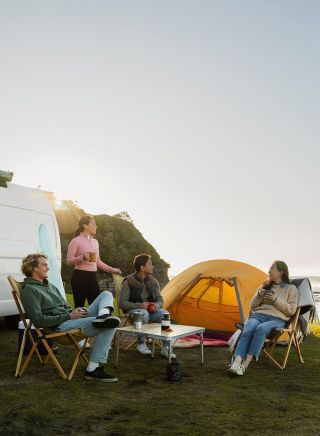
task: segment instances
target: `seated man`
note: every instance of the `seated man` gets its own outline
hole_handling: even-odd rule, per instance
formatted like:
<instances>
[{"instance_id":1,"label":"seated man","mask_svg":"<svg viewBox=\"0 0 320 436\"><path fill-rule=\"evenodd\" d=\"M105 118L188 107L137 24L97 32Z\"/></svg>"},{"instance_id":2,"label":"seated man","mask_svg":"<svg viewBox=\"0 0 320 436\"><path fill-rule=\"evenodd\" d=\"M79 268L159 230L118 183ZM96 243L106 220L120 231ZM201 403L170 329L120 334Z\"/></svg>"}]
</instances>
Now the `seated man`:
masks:
<instances>
[{"instance_id":1,"label":"seated man","mask_svg":"<svg viewBox=\"0 0 320 436\"><path fill-rule=\"evenodd\" d=\"M122 284L119 301L119 306L127 315L138 310L143 313L142 324L153 323L160 323L163 316L167 311L162 309L163 299L160 293L160 285L153 275L154 268L150 255L142 254L135 257L133 264L136 272L125 278ZM142 354L150 355L151 351L146 344L146 339L143 335L138 335L138 342L137 351ZM163 345L160 354L168 359L169 356L169 347L167 341L163 341ZM154 307L152 312L148 312L148 307L150 303L154 303ZM176 357L172 352L171 354L172 359Z\"/></svg>"},{"instance_id":2,"label":"seated man","mask_svg":"<svg viewBox=\"0 0 320 436\"><path fill-rule=\"evenodd\" d=\"M120 319L112 315L114 310L113 305L113 295L109 292L102 292L87 309L81 308L76 308L72 310L60 293L58 289L47 280L49 270L46 256L42 254L30 254L23 260L21 270L26 276L21 294L21 301L27 315L36 327L45 328L55 331L66 331L78 328L82 330L87 337L95 336L95 340L92 348L88 366L85 372L85 379L106 382L116 382L117 378L111 375L106 374L102 365L106 363L110 346L115 333L115 329L120 323Z\"/></svg>"}]
</instances>

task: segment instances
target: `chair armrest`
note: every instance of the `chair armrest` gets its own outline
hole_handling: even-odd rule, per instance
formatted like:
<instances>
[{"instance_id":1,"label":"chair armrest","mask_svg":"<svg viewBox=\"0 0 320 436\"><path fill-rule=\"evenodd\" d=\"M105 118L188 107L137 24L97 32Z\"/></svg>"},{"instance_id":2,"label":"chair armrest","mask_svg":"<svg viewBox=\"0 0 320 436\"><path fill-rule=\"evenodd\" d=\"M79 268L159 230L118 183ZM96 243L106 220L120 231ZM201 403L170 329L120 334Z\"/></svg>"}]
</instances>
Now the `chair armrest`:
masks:
<instances>
[{"instance_id":1,"label":"chair armrest","mask_svg":"<svg viewBox=\"0 0 320 436\"><path fill-rule=\"evenodd\" d=\"M240 330L243 331L244 329L244 323L235 323L235 327Z\"/></svg>"},{"instance_id":2,"label":"chair armrest","mask_svg":"<svg viewBox=\"0 0 320 436\"><path fill-rule=\"evenodd\" d=\"M273 331L282 332L291 332L291 329L285 328L276 328L274 329L273 330Z\"/></svg>"}]
</instances>

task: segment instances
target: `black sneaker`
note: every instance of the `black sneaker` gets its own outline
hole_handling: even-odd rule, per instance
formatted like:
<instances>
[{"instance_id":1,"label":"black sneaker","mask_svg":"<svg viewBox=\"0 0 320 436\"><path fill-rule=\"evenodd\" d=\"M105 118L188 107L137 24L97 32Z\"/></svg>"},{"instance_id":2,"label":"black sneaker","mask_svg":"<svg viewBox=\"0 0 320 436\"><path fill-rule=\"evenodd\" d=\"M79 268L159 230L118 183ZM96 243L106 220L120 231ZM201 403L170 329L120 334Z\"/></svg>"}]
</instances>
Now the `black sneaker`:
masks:
<instances>
[{"instance_id":1,"label":"black sneaker","mask_svg":"<svg viewBox=\"0 0 320 436\"><path fill-rule=\"evenodd\" d=\"M95 370L90 372L86 370L84 378L87 380L92 381L96 381L110 383L117 382L118 380L116 377L105 373L103 367L97 367Z\"/></svg>"},{"instance_id":2,"label":"black sneaker","mask_svg":"<svg viewBox=\"0 0 320 436\"><path fill-rule=\"evenodd\" d=\"M118 317L110 315L106 315L102 317L97 317L92 323L94 327L99 328L109 328L111 329L116 328L120 325L121 321Z\"/></svg>"}]
</instances>

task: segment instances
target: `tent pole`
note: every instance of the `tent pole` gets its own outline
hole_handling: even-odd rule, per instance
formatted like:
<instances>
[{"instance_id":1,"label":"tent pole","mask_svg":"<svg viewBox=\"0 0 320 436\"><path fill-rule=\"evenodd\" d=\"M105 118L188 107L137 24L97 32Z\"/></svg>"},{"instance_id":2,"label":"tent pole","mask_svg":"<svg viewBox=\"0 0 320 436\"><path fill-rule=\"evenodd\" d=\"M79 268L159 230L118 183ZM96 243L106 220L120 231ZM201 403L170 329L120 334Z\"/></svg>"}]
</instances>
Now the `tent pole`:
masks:
<instances>
[{"instance_id":1,"label":"tent pole","mask_svg":"<svg viewBox=\"0 0 320 436\"><path fill-rule=\"evenodd\" d=\"M200 279L201 278L201 274L199 274L189 282L182 291L184 293L179 294L168 307L171 307L175 305L175 304L179 304L182 299L184 298Z\"/></svg>"},{"instance_id":2,"label":"tent pole","mask_svg":"<svg viewBox=\"0 0 320 436\"><path fill-rule=\"evenodd\" d=\"M240 296L238 287L236 277L233 278L233 279L235 290L236 295L238 303L240 315L241 322L245 323L244 317L243 310L242 308Z\"/></svg>"}]
</instances>

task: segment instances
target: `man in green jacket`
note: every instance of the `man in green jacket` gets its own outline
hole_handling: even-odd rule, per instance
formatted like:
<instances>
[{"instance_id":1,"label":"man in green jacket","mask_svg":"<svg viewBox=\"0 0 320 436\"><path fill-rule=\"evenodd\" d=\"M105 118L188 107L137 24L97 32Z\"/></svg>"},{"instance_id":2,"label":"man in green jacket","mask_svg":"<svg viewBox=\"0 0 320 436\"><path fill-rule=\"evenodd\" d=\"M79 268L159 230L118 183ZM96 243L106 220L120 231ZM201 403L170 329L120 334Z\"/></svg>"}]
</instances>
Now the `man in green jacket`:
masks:
<instances>
[{"instance_id":1,"label":"man in green jacket","mask_svg":"<svg viewBox=\"0 0 320 436\"><path fill-rule=\"evenodd\" d=\"M102 292L88 308L79 308L71 309L67 302L61 295L58 289L47 280L49 269L46 256L42 254L30 254L23 260L21 269L26 276L21 293L21 301L27 316L32 321L35 326L56 331L66 331L78 328L82 330L87 337L96 336L92 349L88 366L85 372L85 379L106 382L116 382L117 378L104 372L103 364L107 363L108 354L115 331L115 329L120 323L120 319L112 315L114 310L113 303L113 297L111 293L106 291Z\"/></svg>"}]
</instances>

